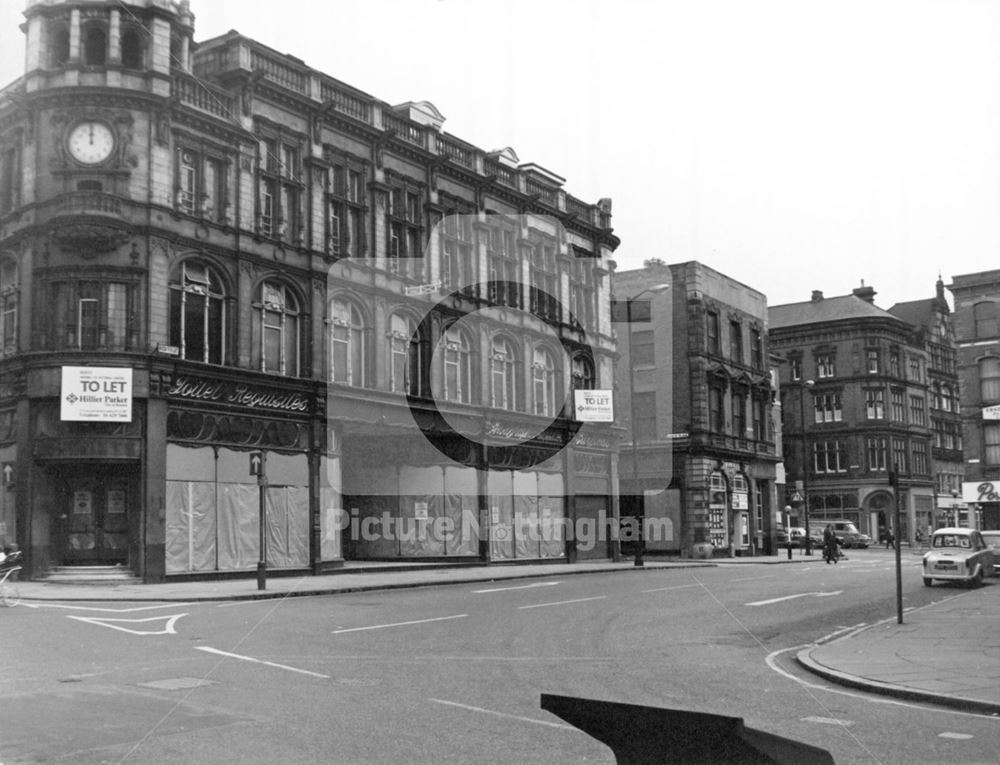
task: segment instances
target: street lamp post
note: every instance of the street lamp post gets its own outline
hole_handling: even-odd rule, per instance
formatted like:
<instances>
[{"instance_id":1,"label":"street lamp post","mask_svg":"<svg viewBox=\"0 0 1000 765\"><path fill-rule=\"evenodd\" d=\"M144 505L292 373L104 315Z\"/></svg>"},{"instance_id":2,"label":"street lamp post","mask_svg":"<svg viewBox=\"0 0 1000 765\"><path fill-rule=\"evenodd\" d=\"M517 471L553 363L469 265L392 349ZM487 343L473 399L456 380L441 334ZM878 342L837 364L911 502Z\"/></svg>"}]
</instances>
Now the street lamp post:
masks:
<instances>
[{"instance_id":1,"label":"street lamp post","mask_svg":"<svg viewBox=\"0 0 1000 765\"><path fill-rule=\"evenodd\" d=\"M635 493L638 489L638 436L636 428L635 385L635 367L633 351L632 322L633 324L632 306L639 298L646 294L658 294L670 289L670 284L657 284L638 293L625 301L628 330L629 372L629 398L632 466L632 483L633 497L642 496ZM636 566L644 566L644 557L645 539L641 520L638 516L638 508L639 500L634 499L638 533L638 537L634 562ZM651 321L651 309L650 316L646 321Z\"/></svg>"},{"instance_id":2,"label":"street lamp post","mask_svg":"<svg viewBox=\"0 0 1000 765\"><path fill-rule=\"evenodd\" d=\"M801 445L802 458L801 462L803 493L803 511L805 526L805 555L812 556L812 542L810 534L807 452L807 443L804 400L806 391L814 385L814 380L803 380L800 385L799 405L800 411Z\"/></svg>"}]
</instances>

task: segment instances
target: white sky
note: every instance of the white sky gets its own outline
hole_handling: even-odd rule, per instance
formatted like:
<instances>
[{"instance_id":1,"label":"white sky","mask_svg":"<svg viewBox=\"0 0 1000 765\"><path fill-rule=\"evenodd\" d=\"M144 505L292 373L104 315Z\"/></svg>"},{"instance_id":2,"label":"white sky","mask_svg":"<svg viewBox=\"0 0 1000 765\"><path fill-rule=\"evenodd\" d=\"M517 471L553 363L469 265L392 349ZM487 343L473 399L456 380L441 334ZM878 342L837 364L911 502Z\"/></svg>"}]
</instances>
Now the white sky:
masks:
<instances>
[{"instance_id":1,"label":"white sky","mask_svg":"<svg viewBox=\"0 0 1000 765\"><path fill-rule=\"evenodd\" d=\"M671 263L695 258L767 294L769 305L807 300L812 289L844 295L863 280L877 289L879 306L932 296L936 278L1000 267L1000 2L993 0L378 0L192 0L198 41L235 29L391 104L429 99L446 116L445 130L486 150L511 145L523 162L534 162L567 178L566 190L587 202L612 197L619 269L635 268L653 256ZM0 83L7 84L23 71L23 37L17 30L25 0L0 0Z\"/></svg>"}]
</instances>

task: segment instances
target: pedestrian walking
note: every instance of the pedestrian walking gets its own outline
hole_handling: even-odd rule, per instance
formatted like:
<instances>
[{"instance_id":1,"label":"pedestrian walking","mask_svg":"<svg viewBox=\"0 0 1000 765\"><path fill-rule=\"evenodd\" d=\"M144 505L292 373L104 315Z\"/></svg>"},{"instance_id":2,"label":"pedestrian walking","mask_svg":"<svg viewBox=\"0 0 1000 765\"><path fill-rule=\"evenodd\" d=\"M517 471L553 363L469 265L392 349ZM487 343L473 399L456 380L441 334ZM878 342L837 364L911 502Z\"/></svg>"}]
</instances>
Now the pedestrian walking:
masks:
<instances>
[{"instance_id":1,"label":"pedestrian walking","mask_svg":"<svg viewBox=\"0 0 1000 765\"><path fill-rule=\"evenodd\" d=\"M823 556L826 563L837 563L838 555L838 541L833 529L832 524L828 524L824 530L823 535Z\"/></svg>"},{"instance_id":2,"label":"pedestrian walking","mask_svg":"<svg viewBox=\"0 0 1000 765\"><path fill-rule=\"evenodd\" d=\"M894 536L891 530L887 530L885 536L885 549L895 549L895 543Z\"/></svg>"}]
</instances>

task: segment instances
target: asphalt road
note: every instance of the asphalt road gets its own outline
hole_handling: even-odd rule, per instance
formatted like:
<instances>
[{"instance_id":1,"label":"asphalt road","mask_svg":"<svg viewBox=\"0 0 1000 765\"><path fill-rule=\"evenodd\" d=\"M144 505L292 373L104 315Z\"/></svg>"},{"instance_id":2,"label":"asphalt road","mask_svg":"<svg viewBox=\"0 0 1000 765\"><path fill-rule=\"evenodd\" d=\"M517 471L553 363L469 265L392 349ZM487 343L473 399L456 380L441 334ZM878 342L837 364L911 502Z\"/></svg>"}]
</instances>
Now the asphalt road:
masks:
<instances>
[{"instance_id":1,"label":"asphalt road","mask_svg":"<svg viewBox=\"0 0 1000 765\"><path fill-rule=\"evenodd\" d=\"M999 720L835 688L800 670L792 660L795 649L832 633L896 616L895 575L891 551L858 551L836 566L815 562L790 566L747 565L679 570L636 569L624 572L279 600L188 604L54 603L0 610L0 763L507 763L613 763L609 749L539 708L540 693L552 693L744 717L746 724L830 750L837 763L996 763ZM908 609L955 594L948 587L923 588L916 557L904 555L904 603Z\"/></svg>"}]
</instances>

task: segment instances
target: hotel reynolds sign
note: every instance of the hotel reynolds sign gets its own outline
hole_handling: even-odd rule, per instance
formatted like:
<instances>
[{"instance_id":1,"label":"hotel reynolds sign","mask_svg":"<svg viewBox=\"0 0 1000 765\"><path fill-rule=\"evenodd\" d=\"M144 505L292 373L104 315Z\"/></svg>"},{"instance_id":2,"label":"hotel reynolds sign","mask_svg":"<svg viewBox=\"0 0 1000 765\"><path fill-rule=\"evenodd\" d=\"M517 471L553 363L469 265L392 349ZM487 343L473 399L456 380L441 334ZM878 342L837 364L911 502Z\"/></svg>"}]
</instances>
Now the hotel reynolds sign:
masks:
<instances>
[{"instance_id":1,"label":"hotel reynolds sign","mask_svg":"<svg viewBox=\"0 0 1000 765\"><path fill-rule=\"evenodd\" d=\"M196 401L213 402L244 407L249 409L284 412L309 413L309 399L300 393L277 390L243 383L210 380L186 376L180 376L175 379L166 394L170 397Z\"/></svg>"}]
</instances>

